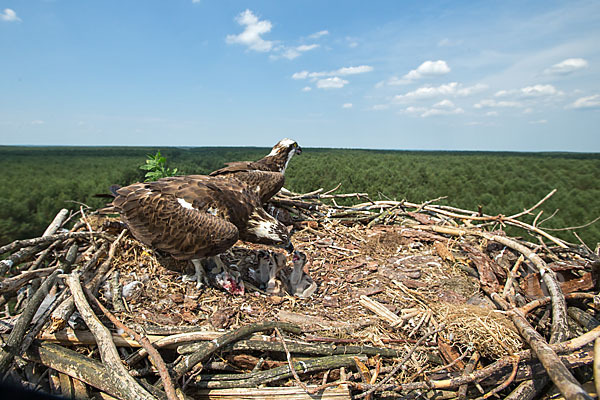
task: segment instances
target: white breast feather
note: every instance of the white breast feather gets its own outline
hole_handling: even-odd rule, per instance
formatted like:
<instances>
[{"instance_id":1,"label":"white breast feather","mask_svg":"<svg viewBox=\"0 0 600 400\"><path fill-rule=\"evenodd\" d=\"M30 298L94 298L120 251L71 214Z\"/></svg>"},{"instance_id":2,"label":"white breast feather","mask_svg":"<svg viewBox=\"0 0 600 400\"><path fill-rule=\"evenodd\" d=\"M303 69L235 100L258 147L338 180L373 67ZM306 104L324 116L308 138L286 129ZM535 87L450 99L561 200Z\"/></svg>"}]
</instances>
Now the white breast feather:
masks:
<instances>
[{"instance_id":1,"label":"white breast feather","mask_svg":"<svg viewBox=\"0 0 600 400\"><path fill-rule=\"evenodd\" d=\"M188 202L184 199L182 198L178 198L177 200L180 205L184 208L189 209L193 209L193 208L192 204Z\"/></svg>"},{"instance_id":2,"label":"white breast feather","mask_svg":"<svg viewBox=\"0 0 600 400\"><path fill-rule=\"evenodd\" d=\"M257 235L255 236L263 238L268 238L274 240L280 240L280 236L275 233L271 229L274 223L267 221L262 220L253 225L252 231Z\"/></svg>"}]
</instances>

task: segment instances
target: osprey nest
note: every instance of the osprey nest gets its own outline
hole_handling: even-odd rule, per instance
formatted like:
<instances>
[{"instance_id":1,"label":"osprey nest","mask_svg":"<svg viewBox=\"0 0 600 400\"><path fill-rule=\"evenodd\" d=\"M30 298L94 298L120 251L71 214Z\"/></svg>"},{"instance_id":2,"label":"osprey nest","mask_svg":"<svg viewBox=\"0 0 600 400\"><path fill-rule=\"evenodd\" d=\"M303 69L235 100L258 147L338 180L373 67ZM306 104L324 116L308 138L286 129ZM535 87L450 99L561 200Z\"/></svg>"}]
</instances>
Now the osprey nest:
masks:
<instances>
[{"instance_id":1,"label":"osprey nest","mask_svg":"<svg viewBox=\"0 0 600 400\"><path fill-rule=\"evenodd\" d=\"M245 291L234 294L212 281L200 287L181 278L194 270L190 262L179 261L144 246L132 237L117 217L104 217L83 209L71 216L63 209L40 238L18 241L2 247L0 298L2 303L0 365L4 379L34 390L76 398L162 399L287 398L297 399L456 398L548 398L559 392L566 398L589 398L594 392L594 340L600 336L599 259L597 254L585 246L568 243L521 219L539 207L553 192L532 207L513 216L492 215L435 204L439 199L419 204L403 201L373 201L363 193L335 194L337 189L300 194L283 190L267 204L268 211L291 229L294 254L262 245L239 242L220 259L240 276ZM508 237L503 230L507 226L520 227L524 238Z\"/></svg>"}]
</instances>

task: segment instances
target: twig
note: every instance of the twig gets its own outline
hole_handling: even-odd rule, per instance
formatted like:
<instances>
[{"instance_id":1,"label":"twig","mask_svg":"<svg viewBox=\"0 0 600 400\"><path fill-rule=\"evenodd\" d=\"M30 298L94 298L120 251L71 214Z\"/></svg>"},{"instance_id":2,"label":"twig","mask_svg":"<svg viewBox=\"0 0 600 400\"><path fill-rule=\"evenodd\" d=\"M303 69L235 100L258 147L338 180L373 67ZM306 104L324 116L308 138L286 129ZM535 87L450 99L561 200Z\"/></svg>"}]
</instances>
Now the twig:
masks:
<instances>
[{"instance_id":1,"label":"twig","mask_svg":"<svg viewBox=\"0 0 600 400\"><path fill-rule=\"evenodd\" d=\"M513 382L516 376L518 369L519 360L517 356L517 358L513 357L513 367L512 371L510 375L503 383L481 397L481 399L486 399L505 389L507 387Z\"/></svg>"},{"instance_id":2,"label":"twig","mask_svg":"<svg viewBox=\"0 0 600 400\"><path fill-rule=\"evenodd\" d=\"M312 394L308 388L300 379L292 363L291 355L288 349L284 339L280 332L278 328L275 328L274 331L279 338L283 346L291 373L298 384L308 395Z\"/></svg>"},{"instance_id":3,"label":"twig","mask_svg":"<svg viewBox=\"0 0 600 400\"><path fill-rule=\"evenodd\" d=\"M543 365L551 379L563 395L568 399L588 399L590 398L570 372L562 363L557 355L538 332L533 329L524 316L516 309L510 307L498 294L494 293L491 298L502 306L508 313L519 332L524 339L531 347Z\"/></svg>"},{"instance_id":4,"label":"twig","mask_svg":"<svg viewBox=\"0 0 600 400\"><path fill-rule=\"evenodd\" d=\"M40 244L57 241L62 241L66 239L76 239L85 238L91 234L88 232L69 232L65 233L55 234L47 236L30 239L18 240L4 246L0 248L0 254L1 254L25 247L34 246ZM108 237L110 236L102 232L94 232L92 235L102 237Z\"/></svg>"},{"instance_id":5,"label":"twig","mask_svg":"<svg viewBox=\"0 0 600 400\"><path fill-rule=\"evenodd\" d=\"M464 370L463 374L466 375L471 374L475 369L479 361L480 357L479 352L475 351L470 358ZM465 399L467 392L468 388L468 384L464 384L459 387L457 395L458 399Z\"/></svg>"},{"instance_id":6,"label":"twig","mask_svg":"<svg viewBox=\"0 0 600 400\"><path fill-rule=\"evenodd\" d=\"M173 371L174 379L177 380L199 363L205 360L220 348L226 345L242 338L256 332L260 332L273 329L277 327L286 331L298 334L301 333L301 329L295 325L286 323L270 322L265 322L245 326L235 331L228 333L205 344L203 348L192 354L185 357L173 367Z\"/></svg>"},{"instance_id":7,"label":"twig","mask_svg":"<svg viewBox=\"0 0 600 400\"><path fill-rule=\"evenodd\" d=\"M545 228L545 230L550 231L567 231L581 229L589 226L595 223L600 220L600 216L591 221L582 225L568 227L562 228Z\"/></svg>"},{"instance_id":8,"label":"twig","mask_svg":"<svg viewBox=\"0 0 600 400\"><path fill-rule=\"evenodd\" d=\"M19 354L20 347L23 340L25 332L29 326L37 309L46 296L53 285L58 275L64 271L57 269L44 282L30 299L27 304L23 312L20 316L4 345L0 350L0 374L3 374L9 367L12 362L13 358Z\"/></svg>"},{"instance_id":9,"label":"twig","mask_svg":"<svg viewBox=\"0 0 600 400\"><path fill-rule=\"evenodd\" d=\"M507 218L514 219L515 219L528 214L535 209L545 202L546 200L556 193L557 189L554 189L549 193L542 199L532 207L519 213L510 216Z\"/></svg>"},{"instance_id":10,"label":"twig","mask_svg":"<svg viewBox=\"0 0 600 400\"><path fill-rule=\"evenodd\" d=\"M365 397L376 391L385 385L402 367L410 358L412 355L425 339L440 332L445 329L445 325L442 323L435 329L431 330L423 336L414 344L410 350L404 357L392 370L385 378L376 385L370 389L360 395L356 396L357 399Z\"/></svg>"},{"instance_id":11,"label":"twig","mask_svg":"<svg viewBox=\"0 0 600 400\"><path fill-rule=\"evenodd\" d=\"M596 393L600 393L600 338L595 339L594 351L593 374L594 378L594 382L596 390Z\"/></svg>"},{"instance_id":12,"label":"twig","mask_svg":"<svg viewBox=\"0 0 600 400\"><path fill-rule=\"evenodd\" d=\"M163 359L156 349L150 342L146 336L142 336L128 327L119 320L105 307L98 301L90 291L86 289L85 291L87 296L97 308L99 308L104 314L115 326L134 338L147 352L153 364L157 369L162 380L167 397L170 400L178 400L173 383Z\"/></svg>"},{"instance_id":13,"label":"twig","mask_svg":"<svg viewBox=\"0 0 600 400\"><path fill-rule=\"evenodd\" d=\"M132 400L137 399L154 398L148 391L140 386L129 374L123 365L109 331L100 321L93 312L86 300L79 279L79 275L74 273L67 276L67 282L72 294L77 308L80 314L94 335L96 339L102 360L112 372L110 379L110 383L115 386L116 391L121 391L123 398Z\"/></svg>"}]
</instances>

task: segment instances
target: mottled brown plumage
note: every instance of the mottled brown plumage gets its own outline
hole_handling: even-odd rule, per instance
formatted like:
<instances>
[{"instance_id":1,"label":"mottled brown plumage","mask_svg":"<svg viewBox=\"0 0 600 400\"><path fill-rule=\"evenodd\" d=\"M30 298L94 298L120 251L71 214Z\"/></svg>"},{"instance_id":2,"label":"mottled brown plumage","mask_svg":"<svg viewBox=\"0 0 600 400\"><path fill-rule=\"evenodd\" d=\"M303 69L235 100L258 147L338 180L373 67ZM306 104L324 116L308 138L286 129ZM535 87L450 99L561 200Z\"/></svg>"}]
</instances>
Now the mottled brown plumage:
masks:
<instances>
[{"instance_id":1,"label":"mottled brown plumage","mask_svg":"<svg viewBox=\"0 0 600 400\"><path fill-rule=\"evenodd\" d=\"M295 141L288 139L283 139L274 146L272 150L268 155L257 161L243 161L227 163L227 167L222 168L211 173L210 176L232 176L244 182L252 188L256 188L263 203L267 201L277 193L284 186L284 174L288 164L294 154L301 154L302 150Z\"/></svg>"},{"instance_id":2,"label":"mottled brown plumage","mask_svg":"<svg viewBox=\"0 0 600 400\"><path fill-rule=\"evenodd\" d=\"M289 244L289 235L287 229L264 211L257 191L250 188L243 182L233 177L190 175L166 178L153 182L138 183L118 189L112 206L119 212L134 236L143 243L170 254L176 259L197 259L214 256L223 252L232 246L239 238L249 242L279 245Z\"/></svg>"}]
</instances>

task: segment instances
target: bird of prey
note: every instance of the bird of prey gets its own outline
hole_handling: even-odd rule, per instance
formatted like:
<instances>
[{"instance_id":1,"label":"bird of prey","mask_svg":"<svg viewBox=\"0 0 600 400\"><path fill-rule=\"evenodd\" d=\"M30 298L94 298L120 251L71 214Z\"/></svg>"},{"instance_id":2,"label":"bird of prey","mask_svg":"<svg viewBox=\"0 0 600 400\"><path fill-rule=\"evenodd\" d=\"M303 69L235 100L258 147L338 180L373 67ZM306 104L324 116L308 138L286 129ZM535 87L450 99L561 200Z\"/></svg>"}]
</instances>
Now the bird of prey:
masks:
<instances>
[{"instance_id":1,"label":"bird of prey","mask_svg":"<svg viewBox=\"0 0 600 400\"><path fill-rule=\"evenodd\" d=\"M252 188L256 188L259 194L262 203L266 202L278 192L283 187L284 181L284 174L288 164L292 157L296 154L301 154L302 150L300 146L293 140L287 138L280 141L276 144L268 155L257 161L242 161L227 163L227 166L211 173L210 176L232 176L246 183Z\"/></svg>"},{"instance_id":2,"label":"bird of prey","mask_svg":"<svg viewBox=\"0 0 600 400\"><path fill-rule=\"evenodd\" d=\"M145 244L167 253L176 259L193 261L196 272L196 281L200 287L204 275L200 259L211 258L223 270L228 271L217 255L227 250L239 239L251 242L278 246L293 249L287 228L264 210L257 190L232 176L215 176L189 175L164 178L151 182L137 183L115 190L115 198L112 204L129 228L134 237Z\"/></svg>"}]
</instances>

